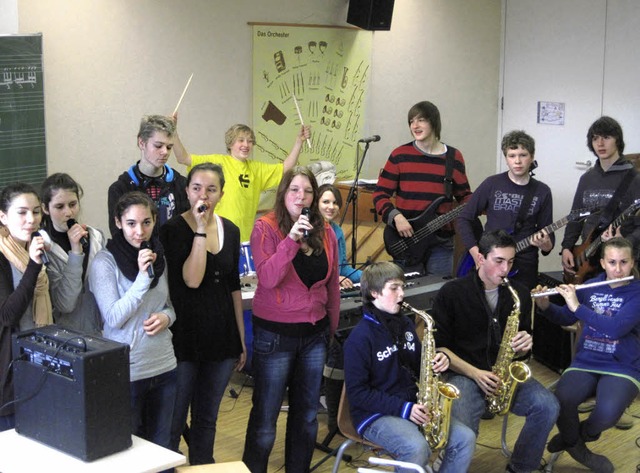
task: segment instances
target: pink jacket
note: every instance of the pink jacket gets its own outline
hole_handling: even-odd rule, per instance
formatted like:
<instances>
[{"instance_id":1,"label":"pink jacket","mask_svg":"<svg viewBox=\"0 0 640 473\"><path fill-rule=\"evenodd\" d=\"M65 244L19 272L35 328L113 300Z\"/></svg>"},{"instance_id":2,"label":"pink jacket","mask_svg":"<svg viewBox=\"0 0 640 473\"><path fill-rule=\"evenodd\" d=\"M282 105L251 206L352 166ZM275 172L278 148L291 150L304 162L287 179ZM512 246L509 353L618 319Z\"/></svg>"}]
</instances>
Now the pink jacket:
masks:
<instances>
[{"instance_id":1,"label":"pink jacket","mask_svg":"<svg viewBox=\"0 0 640 473\"><path fill-rule=\"evenodd\" d=\"M309 288L302 282L295 270L292 262L300 247L299 243L281 234L275 219L275 214L272 212L257 220L251 235L251 246L258 282L253 301L253 311L255 316L266 320L283 323L293 323L308 322L314 324L328 314L330 322L331 334L335 332L338 324L340 305L338 250L335 235L329 224L325 223L324 246L328 261L329 270L326 277Z\"/></svg>"}]
</instances>

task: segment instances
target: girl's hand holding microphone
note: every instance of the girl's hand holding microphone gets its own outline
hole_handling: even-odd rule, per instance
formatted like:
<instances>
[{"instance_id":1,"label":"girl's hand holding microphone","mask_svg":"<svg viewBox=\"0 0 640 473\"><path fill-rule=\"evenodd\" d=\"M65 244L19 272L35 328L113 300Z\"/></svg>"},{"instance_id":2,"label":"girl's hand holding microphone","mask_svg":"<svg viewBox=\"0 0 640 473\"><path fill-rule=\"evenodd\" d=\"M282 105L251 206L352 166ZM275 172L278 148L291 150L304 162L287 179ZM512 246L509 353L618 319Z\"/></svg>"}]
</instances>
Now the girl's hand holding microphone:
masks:
<instances>
[{"instance_id":1,"label":"girl's hand holding microphone","mask_svg":"<svg viewBox=\"0 0 640 473\"><path fill-rule=\"evenodd\" d=\"M313 227L309 221L309 213L310 211L308 207L304 207L297 221L293 225L289 233L289 237L295 241L299 241L307 238L309 233L313 228Z\"/></svg>"}]
</instances>

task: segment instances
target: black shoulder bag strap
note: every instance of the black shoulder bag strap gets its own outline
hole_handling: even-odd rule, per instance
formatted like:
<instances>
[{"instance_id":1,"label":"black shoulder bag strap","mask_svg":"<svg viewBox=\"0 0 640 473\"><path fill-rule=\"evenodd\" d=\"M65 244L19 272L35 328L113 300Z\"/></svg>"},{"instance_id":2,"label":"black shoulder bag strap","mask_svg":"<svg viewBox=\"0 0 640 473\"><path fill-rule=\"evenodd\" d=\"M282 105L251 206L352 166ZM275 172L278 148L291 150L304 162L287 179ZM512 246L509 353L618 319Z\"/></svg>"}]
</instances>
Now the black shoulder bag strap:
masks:
<instances>
[{"instance_id":1,"label":"black shoulder bag strap","mask_svg":"<svg viewBox=\"0 0 640 473\"><path fill-rule=\"evenodd\" d=\"M453 173L455 161L455 148L447 145L447 150L445 158L445 176L443 180L444 184L445 192L445 196L447 200L451 201L453 197Z\"/></svg>"},{"instance_id":2,"label":"black shoulder bag strap","mask_svg":"<svg viewBox=\"0 0 640 473\"><path fill-rule=\"evenodd\" d=\"M613 221L615 212L619 204L626 192L631 182L635 176L635 169L632 168L628 170L625 176L618 187L602 213L596 229L596 231L600 233L604 231L610 224Z\"/></svg>"},{"instance_id":3,"label":"black shoulder bag strap","mask_svg":"<svg viewBox=\"0 0 640 473\"><path fill-rule=\"evenodd\" d=\"M518 215L516 221L514 225L514 234L518 233L522 227L527 217L528 211L531 205L531 203L536 192L538 187L539 182L531 176L530 181L531 185L528 192L525 195L521 204Z\"/></svg>"}]
</instances>

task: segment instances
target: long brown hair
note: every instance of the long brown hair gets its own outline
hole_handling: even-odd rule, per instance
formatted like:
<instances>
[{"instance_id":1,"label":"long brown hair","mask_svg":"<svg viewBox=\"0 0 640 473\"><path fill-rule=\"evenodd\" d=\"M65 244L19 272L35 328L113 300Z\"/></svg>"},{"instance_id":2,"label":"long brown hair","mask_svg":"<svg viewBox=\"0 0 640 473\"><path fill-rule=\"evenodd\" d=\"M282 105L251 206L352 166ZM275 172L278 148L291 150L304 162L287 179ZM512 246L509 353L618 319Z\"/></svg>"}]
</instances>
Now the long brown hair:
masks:
<instances>
[{"instance_id":1,"label":"long brown hair","mask_svg":"<svg viewBox=\"0 0 640 473\"><path fill-rule=\"evenodd\" d=\"M324 220L318 209L318 187L316 179L313 173L307 167L297 166L285 172L276 192L276 199L274 209L279 228L283 235L287 235L290 231L294 223L290 216L285 204L285 198L292 180L297 176L305 176L309 181L313 190L313 200L310 206L309 220L313 228L309 233L307 240L307 244L313 249L315 255L321 254L324 249L323 241L324 233Z\"/></svg>"}]
</instances>

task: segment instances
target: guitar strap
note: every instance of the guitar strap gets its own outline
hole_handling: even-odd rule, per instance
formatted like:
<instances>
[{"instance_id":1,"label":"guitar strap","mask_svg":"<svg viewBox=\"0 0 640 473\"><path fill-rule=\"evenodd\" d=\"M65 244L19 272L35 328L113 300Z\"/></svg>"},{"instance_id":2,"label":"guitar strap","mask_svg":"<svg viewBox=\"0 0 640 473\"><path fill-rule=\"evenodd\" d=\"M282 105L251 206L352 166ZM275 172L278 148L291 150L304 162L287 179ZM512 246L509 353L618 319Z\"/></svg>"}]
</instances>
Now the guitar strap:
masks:
<instances>
[{"instance_id":1,"label":"guitar strap","mask_svg":"<svg viewBox=\"0 0 640 473\"><path fill-rule=\"evenodd\" d=\"M531 176L529 191L525 195L521 204L517 218L514 227L514 234L518 233L522 227L527 217L528 211L531 205L531 203L536 192L538 187L539 182Z\"/></svg>"},{"instance_id":2,"label":"guitar strap","mask_svg":"<svg viewBox=\"0 0 640 473\"><path fill-rule=\"evenodd\" d=\"M454 168L455 158L455 148L447 145L447 150L445 158L445 176L443 180L444 184L445 192L445 196L448 201L451 201L453 196L453 181L452 177Z\"/></svg>"},{"instance_id":3,"label":"guitar strap","mask_svg":"<svg viewBox=\"0 0 640 473\"><path fill-rule=\"evenodd\" d=\"M628 170L623 179L602 213L596 229L597 233L602 233L610 224L613 220L615 211L626 192L632 180L635 176L635 169L632 168Z\"/></svg>"}]
</instances>

